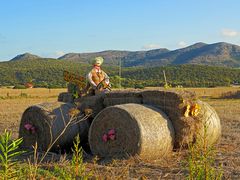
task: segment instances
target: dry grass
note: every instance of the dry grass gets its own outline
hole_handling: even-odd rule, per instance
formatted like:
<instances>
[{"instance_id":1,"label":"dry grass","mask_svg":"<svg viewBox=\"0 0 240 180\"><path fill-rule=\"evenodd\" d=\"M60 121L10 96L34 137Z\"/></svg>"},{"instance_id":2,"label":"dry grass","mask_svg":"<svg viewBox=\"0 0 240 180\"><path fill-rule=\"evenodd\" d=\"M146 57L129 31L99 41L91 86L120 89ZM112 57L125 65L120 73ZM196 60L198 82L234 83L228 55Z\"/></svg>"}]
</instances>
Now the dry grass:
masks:
<instances>
[{"instance_id":1,"label":"dry grass","mask_svg":"<svg viewBox=\"0 0 240 180\"><path fill-rule=\"evenodd\" d=\"M205 97L218 98L223 96L229 93L233 93L233 94L239 91L240 91L240 87L236 87L238 86L234 87L223 87L207 88L174 88L176 89L180 89L187 90L193 92L195 92L198 97ZM148 88L144 88L147 89L164 89L162 88L156 87L154 88L150 87Z\"/></svg>"},{"instance_id":2,"label":"dry grass","mask_svg":"<svg viewBox=\"0 0 240 180\"><path fill-rule=\"evenodd\" d=\"M16 89L0 88L0 98L13 97L21 97L22 94L24 94L30 97L39 98L46 98L59 96L57 95L62 92L66 92L66 89L50 89L42 88L24 89Z\"/></svg>"},{"instance_id":3,"label":"dry grass","mask_svg":"<svg viewBox=\"0 0 240 180\"><path fill-rule=\"evenodd\" d=\"M53 102L57 100L57 96L60 92L64 92L66 90L64 89L51 89L50 91L47 89L42 88L36 89L25 89L21 90L15 89L7 89L3 88L5 89L0 89L0 133L4 133L4 129L8 129L13 131L13 136L15 139L18 135L18 129L20 122L22 113L23 113L26 108L34 104L37 104L43 102ZM23 96L23 94L27 94L27 96Z\"/></svg>"},{"instance_id":4,"label":"dry grass","mask_svg":"<svg viewBox=\"0 0 240 180\"><path fill-rule=\"evenodd\" d=\"M224 97L226 94L231 93L233 94L239 91L240 91L240 87L218 87L214 88L187 88L185 89L196 93L198 95L196 96L203 97L208 97L215 98Z\"/></svg>"},{"instance_id":5,"label":"dry grass","mask_svg":"<svg viewBox=\"0 0 240 180\"><path fill-rule=\"evenodd\" d=\"M223 164L224 178L227 179L240 179L240 140L239 136L240 132L240 99L216 99L226 92L230 91L237 92L240 88L194 88L188 90L195 91L200 97L203 96L209 97L213 96L215 98L204 98L203 101L206 101L216 109L220 117L222 125L222 138L217 148L219 152L217 155L217 163ZM183 168L182 162L186 154L183 150L182 152L175 152L170 155L170 157L153 161L142 161L136 158L121 161L119 160L112 162L105 160L99 160L98 163L91 160L87 160L86 165L88 169L93 169L95 174L93 174L101 179L105 178L106 179L112 179L113 177L124 178L130 178L165 179L183 179L184 175L186 172ZM14 137L18 137L18 130L21 116L24 110L29 106L37 103L46 102L44 101L52 102L57 100L57 96L59 92L64 92L65 89L54 90L42 89L13 90L7 89L0 89L0 96L6 97L7 92L9 92L9 96L16 96L12 99L8 98L4 99L0 99L0 133L2 133L6 127L14 132ZM28 93L28 98L24 97L19 97L21 93Z\"/></svg>"}]
</instances>

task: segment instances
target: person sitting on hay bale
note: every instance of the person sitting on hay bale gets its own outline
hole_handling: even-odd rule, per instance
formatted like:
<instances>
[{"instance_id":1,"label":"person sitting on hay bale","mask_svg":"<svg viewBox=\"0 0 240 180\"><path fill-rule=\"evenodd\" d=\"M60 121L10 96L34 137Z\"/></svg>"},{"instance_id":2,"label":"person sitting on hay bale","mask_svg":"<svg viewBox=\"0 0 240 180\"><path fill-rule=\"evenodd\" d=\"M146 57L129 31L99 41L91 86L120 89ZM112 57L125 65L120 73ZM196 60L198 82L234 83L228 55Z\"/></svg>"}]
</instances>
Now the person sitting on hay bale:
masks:
<instances>
[{"instance_id":1,"label":"person sitting on hay bale","mask_svg":"<svg viewBox=\"0 0 240 180\"><path fill-rule=\"evenodd\" d=\"M92 70L88 73L86 79L87 79L87 83L86 90L87 92L88 90L89 94L94 95L102 92L106 92L110 91L110 83L108 75L101 69L101 66L104 60L102 57L95 57L92 62L93 66Z\"/></svg>"}]
</instances>

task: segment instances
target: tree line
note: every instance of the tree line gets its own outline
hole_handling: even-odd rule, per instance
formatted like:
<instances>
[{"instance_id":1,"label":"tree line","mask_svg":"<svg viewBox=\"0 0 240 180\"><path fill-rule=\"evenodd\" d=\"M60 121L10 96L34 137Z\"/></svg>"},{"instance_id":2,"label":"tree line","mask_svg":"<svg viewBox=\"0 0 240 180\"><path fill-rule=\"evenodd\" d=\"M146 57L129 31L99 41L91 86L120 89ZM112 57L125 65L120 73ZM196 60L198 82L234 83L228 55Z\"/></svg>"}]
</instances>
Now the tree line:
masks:
<instances>
[{"instance_id":1,"label":"tree line","mask_svg":"<svg viewBox=\"0 0 240 180\"><path fill-rule=\"evenodd\" d=\"M109 74L113 87L129 87L142 88L148 86L164 86L165 82L163 74L163 71L165 71L167 82L170 86L197 87L204 87L227 86L240 83L240 69L233 68L198 65L186 64L188 65L183 65L155 67L134 67L122 68L121 77L119 77L119 67L115 66L103 66L103 69ZM0 86L16 86L23 85L28 82L32 82L35 87L41 87L54 88L67 87L63 77L63 71L67 70L78 75L85 77L89 70L92 68L90 64L78 63L69 61L50 59L37 59L33 60L28 60L4 62L0 62Z\"/></svg>"}]
</instances>

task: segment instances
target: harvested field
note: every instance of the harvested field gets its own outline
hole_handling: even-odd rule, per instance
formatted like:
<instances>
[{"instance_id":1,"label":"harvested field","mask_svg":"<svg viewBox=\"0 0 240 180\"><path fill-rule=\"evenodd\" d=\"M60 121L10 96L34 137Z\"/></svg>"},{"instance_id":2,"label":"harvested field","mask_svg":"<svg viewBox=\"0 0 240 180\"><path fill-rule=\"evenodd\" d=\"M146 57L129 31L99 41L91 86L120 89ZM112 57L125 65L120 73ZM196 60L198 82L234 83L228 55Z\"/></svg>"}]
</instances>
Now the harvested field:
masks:
<instances>
[{"instance_id":1,"label":"harvested field","mask_svg":"<svg viewBox=\"0 0 240 180\"><path fill-rule=\"evenodd\" d=\"M240 98L219 98L224 92L236 92L240 90L240 88L220 88L219 91L215 88L204 89L198 88L193 90L200 96L206 96L202 100L210 104L217 112L221 120L222 126L222 137L220 142L217 146L217 150L218 150L216 162L222 164L224 173L224 179L240 179L240 140L239 136L240 132ZM151 179L183 179L186 172L183 167L183 162L187 151L185 150L181 152L173 152L170 156L163 159L155 160L149 160L142 161L137 158L126 160L118 160L114 161L100 160L99 163L93 163L91 159L86 161L87 169L93 169L95 177L121 178L138 178L143 177ZM53 90L49 93L49 89L32 89L22 90L0 89L0 97L5 97L0 99L0 133L2 133L5 128L12 130L14 137L18 137L18 132L21 115L28 106L39 103L46 102L53 102L57 100L58 93L65 92L65 89L57 90L53 92ZM21 95L22 94L26 94L29 96ZM7 91L9 94L7 97Z\"/></svg>"},{"instance_id":2,"label":"harvested field","mask_svg":"<svg viewBox=\"0 0 240 180\"><path fill-rule=\"evenodd\" d=\"M57 97L59 93L68 91L65 89L50 89L42 88L24 89L14 89L4 88L0 88L0 99L8 98L13 98L26 97L26 96L34 98L53 98Z\"/></svg>"}]
</instances>

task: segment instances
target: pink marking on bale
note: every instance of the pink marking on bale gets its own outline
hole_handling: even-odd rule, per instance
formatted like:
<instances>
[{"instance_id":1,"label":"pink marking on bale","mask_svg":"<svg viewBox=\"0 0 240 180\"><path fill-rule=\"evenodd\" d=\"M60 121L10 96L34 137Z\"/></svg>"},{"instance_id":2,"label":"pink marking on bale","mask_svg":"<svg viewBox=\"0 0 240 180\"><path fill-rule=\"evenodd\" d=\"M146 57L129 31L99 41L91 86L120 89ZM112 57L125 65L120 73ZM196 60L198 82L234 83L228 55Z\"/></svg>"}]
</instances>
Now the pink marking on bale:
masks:
<instances>
[{"instance_id":1,"label":"pink marking on bale","mask_svg":"<svg viewBox=\"0 0 240 180\"><path fill-rule=\"evenodd\" d=\"M29 131L30 130L32 129L30 128L34 127L30 124L28 123L24 125L24 128Z\"/></svg>"},{"instance_id":2,"label":"pink marking on bale","mask_svg":"<svg viewBox=\"0 0 240 180\"><path fill-rule=\"evenodd\" d=\"M115 134L111 134L113 135L108 135L108 138L112 140L115 140L115 136L116 138Z\"/></svg>"},{"instance_id":3,"label":"pink marking on bale","mask_svg":"<svg viewBox=\"0 0 240 180\"><path fill-rule=\"evenodd\" d=\"M110 129L108 132L108 138L112 140L115 140L115 136L116 138L115 133L115 129Z\"/></svg>"},{"instance_id":4,"label":"pink marking on bale","mask_svg":"<svg viewBox=\"0 0 240 180\"><path fill-rule=\"evenodd\" d=\"M102 137L103 142L107 142L108 140L108 135L106 134L105 133Z\"/></svg>"},{"instance_id":5,"label":"pink marking on bale","mask_svg":"<svg viewBox=\"0 0 240 180\"><path fill-rule=\"evenodd\" d=\"M34 134L36 131L36 129L33 125L31 128L31 132Z\"/></svg>"},{"instance_id":6,"label":"pink marking on bale","mask_svg":"<svg viewBox=\"0 0 240 180\"><path fill-rule=\"evenodd\" d=\"M115 129L110 129L108 132L109 137L111 135L115 135Z\"/></svg>"}]
</instances>

